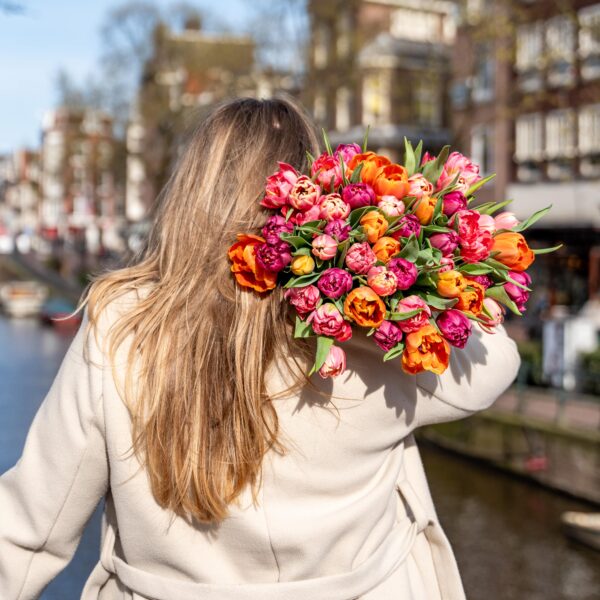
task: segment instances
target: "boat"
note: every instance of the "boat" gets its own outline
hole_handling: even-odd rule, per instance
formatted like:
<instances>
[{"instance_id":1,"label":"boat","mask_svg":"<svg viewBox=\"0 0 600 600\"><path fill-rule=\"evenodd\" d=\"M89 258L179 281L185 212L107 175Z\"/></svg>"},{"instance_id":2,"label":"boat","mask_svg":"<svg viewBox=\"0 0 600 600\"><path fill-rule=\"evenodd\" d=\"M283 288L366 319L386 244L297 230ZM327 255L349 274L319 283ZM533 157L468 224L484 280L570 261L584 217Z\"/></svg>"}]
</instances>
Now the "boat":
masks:
<instances>
[{"instance_id":1,"label":"boat","mask_svg":"<svg viewBox=\"0 0 600 600\"><path fill-rule=\"evenodd\" d=\"M38 316L42 305L48 295L48 288L45 286L35 281L11 281L2 285L0 289L0 303L5 313L13 317L23 317Z\"/></svg>"},{"instance_id":2,"label":"boat","mask_svg":"<svg viewBox=\"0 0 600 600\"><path fill-rule=\"evenodd\" d=\"M65 329L69 330L78 327L81 322L81 313L72 316L75 306L68 301L61 298L51 298L42 305L39 316L43 324L52 326L58 329Z\"/></svg>"},{"instance_id":3,"label":"boat","mask_svg":"<svg viewBox=\"0 0 600 600\"><path fill-rule=\"evenodd\" d=\"M600 513L587 513L572 511L566 511L561 516L561 522L564 532L570 537L580 542L597 550L600 550Z\"/></svg>"}]
</instances>

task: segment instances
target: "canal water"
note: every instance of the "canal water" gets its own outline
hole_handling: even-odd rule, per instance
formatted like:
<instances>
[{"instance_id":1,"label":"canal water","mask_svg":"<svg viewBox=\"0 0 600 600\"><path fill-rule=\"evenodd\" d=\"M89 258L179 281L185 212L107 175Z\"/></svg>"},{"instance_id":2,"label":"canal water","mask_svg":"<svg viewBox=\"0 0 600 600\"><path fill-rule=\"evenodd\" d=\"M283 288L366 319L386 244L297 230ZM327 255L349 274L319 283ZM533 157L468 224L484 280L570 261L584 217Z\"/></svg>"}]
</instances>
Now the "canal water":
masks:
<instances>
[{"instance_id":1,"label":"canal water","mask_svg":"<svg viewBox=\"0 0 600 600\"><path fill-rule=\"evenodd\" d=\"M559 516L563 510L590 510L589 506L550 492L474 462L422 445L421 452L439 518L454 548L469 600L600 600L600 554L567 540L560 531ZM33 320L10 321L0 316L0 473L10 468L19 458L30 423L47 392L71 340L70 336L40 326ZM73 561L48 587L41 600L76 600L90 571L98 558L100 514L98 509L87 527Z\"/></svg>"}]
</instances>

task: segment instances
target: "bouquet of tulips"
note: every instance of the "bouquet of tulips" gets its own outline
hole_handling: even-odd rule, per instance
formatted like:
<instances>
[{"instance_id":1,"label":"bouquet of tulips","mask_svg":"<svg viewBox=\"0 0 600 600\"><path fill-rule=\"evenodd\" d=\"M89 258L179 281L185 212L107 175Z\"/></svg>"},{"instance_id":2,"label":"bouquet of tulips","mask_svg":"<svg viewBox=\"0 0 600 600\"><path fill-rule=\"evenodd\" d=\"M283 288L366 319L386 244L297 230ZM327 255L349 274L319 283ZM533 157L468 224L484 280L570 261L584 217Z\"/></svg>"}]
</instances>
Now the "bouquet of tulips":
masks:
<instances>
[{"instance_id":1,"label":"bouquet of tulips","mask_svg":"<svg viewBox=\"0 0 600 600\"><path fill-rule=\"evenodd\" d=\"M289 164L279 163L279 170L267 178L265 195L260 204L271 212L260 235L239 233L228 254L237 283L262 295L280 284L285 288L284 296L296 309L295 337L317 336L316 360L309 374L317 372L323 377L336 377L346 369L346 356L340 344L352 337L352 325L364 327L382 352L384 361L399 357L404 371L413 375L425 370L440 374L447 368L452 347L464 348L475 320L490 333L503 321L506 308L519 315L524 311L532 280L526 271L537 255L557 248L532 250L521 233L546 213L549 207L520 222L512 212L498 212L511 201L472 205L477 190L492 177L481 178L478 166L461 154L444 147L437 157L422 153L422 141L415 147L405 138L404 164L395 164L385 156L370 152L356 144L339 145L334 152L325 133L326 152L315 158L309 155L310 174L299 173Z\"/></svg>"}]
</instances>

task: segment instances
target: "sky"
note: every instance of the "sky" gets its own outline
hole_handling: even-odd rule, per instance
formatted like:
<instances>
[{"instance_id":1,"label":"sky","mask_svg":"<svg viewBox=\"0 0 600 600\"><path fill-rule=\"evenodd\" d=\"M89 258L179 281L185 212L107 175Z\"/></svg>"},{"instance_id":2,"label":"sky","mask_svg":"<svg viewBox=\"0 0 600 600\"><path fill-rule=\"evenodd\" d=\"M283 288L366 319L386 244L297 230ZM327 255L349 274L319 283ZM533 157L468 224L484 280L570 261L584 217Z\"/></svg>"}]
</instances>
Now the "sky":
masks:
<instances>
[{"instance_id":1,"label":"sky","mask_svg":"<svg viewBox=\"0 0 600 600\"><path fill-rule=\"evenodd\" d=\"M97 65L101 47L100 28L106 14L114 7L124 3L116 0L11 0L25 5L22 14L8 14L0 10L0 153L5 153L21 147L39 147L41 122L44 112L53 106L56 99L55 84L57 72L62 68L71 74L76 81L84 81ZM219 0L220 19L231 19L231 29L238 29L243 21L246 5L253 0ZM214 13L215 2L209 0L192 2L199 8L208 8ZM173 0L155 0L156 5L166 7L173 4Z\"/></svg>"}]
</instances>

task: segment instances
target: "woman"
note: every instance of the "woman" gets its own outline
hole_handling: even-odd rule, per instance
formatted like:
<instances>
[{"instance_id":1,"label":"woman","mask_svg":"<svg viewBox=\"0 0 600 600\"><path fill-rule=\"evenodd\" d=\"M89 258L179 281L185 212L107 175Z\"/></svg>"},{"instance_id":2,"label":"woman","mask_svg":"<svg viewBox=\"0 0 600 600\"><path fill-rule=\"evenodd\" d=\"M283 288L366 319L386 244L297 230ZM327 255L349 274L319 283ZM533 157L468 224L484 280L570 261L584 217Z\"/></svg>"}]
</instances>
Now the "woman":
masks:
<instances>
[{"instance_id":1,"label":"woman","mask_svg":"<svg viewBox=\"0 0 600 600\"><path fill-rule=\"evenodd\" d=\"M307 150L318 153L312 125L291 101L239 99L221 106L193 133L162 196L147 246L130 266L97 276L85 298L84 320L31 427L20 462L0 478L0 597L4 600L37 598L46 584L66 566L97 503L104 498L101 557L83 589L82 599L229 600L265 599L306 600L463 599L464 593L452 550L438 522L412 433L419 426L462 418L488 407L514 378L520 361L515 347L500 325L493 336L477 328L464 350L453 351L450 367L443 375L406 375L397 361L381 362L381 354L360 330L346 343L348 372L334 380L306 376L314 353L310 339L293 339L291 311L280 286L264 298L234 284L226 252L238 231L258 230L265 219L259 202L266 178L282 160L304 171Z\"/></svg>"}]
</instances>

